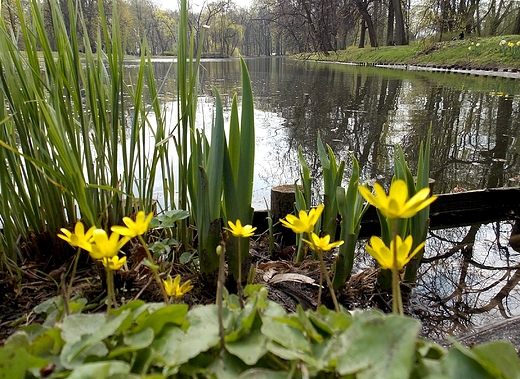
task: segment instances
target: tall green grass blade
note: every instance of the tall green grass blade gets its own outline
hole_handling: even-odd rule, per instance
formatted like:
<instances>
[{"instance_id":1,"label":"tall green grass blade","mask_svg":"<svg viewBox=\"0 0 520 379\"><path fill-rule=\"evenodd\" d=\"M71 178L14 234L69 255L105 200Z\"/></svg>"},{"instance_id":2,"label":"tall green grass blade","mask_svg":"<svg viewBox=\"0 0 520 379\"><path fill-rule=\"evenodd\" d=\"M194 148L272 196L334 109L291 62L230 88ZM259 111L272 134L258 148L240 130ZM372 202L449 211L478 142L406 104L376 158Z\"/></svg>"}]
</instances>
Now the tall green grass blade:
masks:
<instances>
[{"instance_id":1,"label":"tall green grass blade","mask_svg":"<svg viewBox=\"0 0 520 379\"><path fill-rule=\"evenodd\" d=\"M338 186L336 192L336 198L338 211L341 216L341 225L340 238L345 243L339 247L339 251L337 259L334 265L334 270L333 287L336 289L340 288L349 278L353 267L356 243L358 238L361 227L361 220L369 205L365 203L358 189L359 183L359 165L357 159L351 154L352 162L352 171L346 193L343 187Z\"/></svg>"},{"instance_id":2,"label":"tall green grass blade","mask_svg":"<svg viewBox=\"0 0 520 379\"><path fill-rule=\"evenodd\" d=\"M415 191L419 191L420 189L429 187L429 174L431 131L431 125L424 146L421 142L419 153ZM416 214L411 220L411 234L413 238L413 244L412 249L414 249L421 243L426 240L429 223L429 213L430 207L428 206ZM414 283L416 279L418 270L424 253L424 248L418 253L417 253L407 265L405 269L404 280L411 283Z\"/></svg>"},{"instance_id":3,"label":"tall green grass blade","mask_svg":"<svg viewBox=\"0 0 520 379\"><path fill-rule=\"evenodd\" d=\"M345 166L345 162L343 160L338 167L335 156L331 148L327 144L327 148L324 146L320 135L318 135L317 146L320 159L322 166L324 185L324 209L322 217L322 233L330 235L332 239L334 239L337 226L338 212L338 208L336 200L336 188L341 185Z\"/></svg>"}]
</instances>

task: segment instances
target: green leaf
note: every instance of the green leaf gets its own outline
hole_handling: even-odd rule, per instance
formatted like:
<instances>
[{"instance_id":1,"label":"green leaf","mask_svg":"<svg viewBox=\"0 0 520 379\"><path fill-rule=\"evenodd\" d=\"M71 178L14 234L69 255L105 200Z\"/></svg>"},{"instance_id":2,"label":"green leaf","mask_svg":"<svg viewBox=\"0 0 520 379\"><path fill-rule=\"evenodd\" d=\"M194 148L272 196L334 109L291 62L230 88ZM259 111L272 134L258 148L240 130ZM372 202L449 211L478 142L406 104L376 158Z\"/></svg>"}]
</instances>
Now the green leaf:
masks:
<instances>
[{"instance_id":1,"label":"green leaf","mask_svg":"<svg viewBox=\"0 0 520 379\"><path fill-rule=\"evenodd\" d=\"M443 372L448 376L455 379L488 379L497 378L497 377L486 372L482 366L476 361L458 349L452 348L443 358L441 362Z\"/></svg>"},{"instance_id":2,"label":"green leaf","mask_svg":"<svg viewBox=\"0 0 520 379\"><path fill-rule=\"evenodd\" d=\"M263 357L267 352L267 337L258 329L254 329L248 334L239 339L232 342L226 342L226 348L228 352L240 358L245 363L249 365L253 365L257 363L259 359Z\"/></svg>"},{"instance_id":3,"label":"green leaf","mask_svg":"<svg viewBox=\"0 0 520 379\"><path fill-rule=\"evenodd\" d=\"M49 361L45 359L35 357L29 354L26 350L18 348L0 348L0 379L24 379L28 370L33 369L39 369L45 366Z\"/></svg>"},{"instance_id":4,"label":"green leaf","mask_svg":"<svg viewBox=\"0 0 520 379\"><path fill-rule=\"evenodd\" d=\"M207 370L215 376L215 378L222 379L237 379L241 373L248 368L240 359L224 350L211 364L207 366Z\"/></svg>"},{"instance_id":5,"label":"green leaf","mask_svg":"<svg viewBox=\"0 0 520 379\"><path fill-rule=\"evenodd\" d=\"M273 341L267 342L267 350L279 358L287 360L300 360L314 367L319 366L313 354L309 352L285 346Z\"/></svg>"},{"instance_id":6,"label":"green leaf","mask_svg":"<svg viewBox=\"0 0 520 379\"><path fill-rule=\"evenodd\" d=\"M105 325L106 319L106 315L98 313L99 314L85 314L71 315L65 318L61 326L63 340L68 343L74 343L80 340L82 336L95 334Z\"/></svg>"},{"instance_id":7,"label":"green leaf","mask_svg":"<svg viewBox=\"0 0 520 379\"><path fill-rule=\"evenodd\" d=\"M407 378L410 374L415 356L415 352L417 336L420 329L420 323L416 320L409 318L391 315L378 317L374 314L365 314L354 320L353 324L343 333L337 336L336 343L330 344L330 359L337 360L337 370L341 375L356 374L356 378L362 379L383 378Z\"/></svg>"},{"instance_id":8,"label":"green leaf","mask_svg":"<svg viewBox=\"0 0 520 379\"><path fill-rule=\"evenodd\" d=\"M345 313L340 313L330 310L324 306L321 306L317 312L313 312L309 314L309 318L312 323L320 330L332 336L335 333L343 331L349 327L352 323L352 315Z\"/></svg>"},{"instance_id":9,"label":"green leaf","mask_svg":"<svg viewBox=\"0 0 520 379\"><path fill-rule=\"evenodd\" d=\"M113 335L125 324L128 326L128 320L131 315L131 310L124 310L120 315L113 317L107 321L105 316L100 314L80 315L71 315L64 319L62 326L62 333L63 339L67 342L62 350L60 358L64 367L71 369L83 362L86 357L93 356L102 357L108 354L108 349L102 341L106 338ZM80 329L80 333L74 332Z\"/></svg>"},{"instance_id":10,"label":"green leaf","mask_svg":"<svg viewBox=\"0 0 520 379\"><path fill-rule=\"evenodd\" d=\"M504 341L493 341L487 343L475 345L471 350L476 357L479 363L491 373L502 376L505 378L520 378L520 362L515 348L511 343Z\"/></svg>"},{"instance_id":11,"label":"green leaf","mask_svg":"<svg viewBox=\"0 0 520 379\"><path fill-rule=\"evenodd\" d=\"M312 351L311 350L310 344L303 332L303 328L299 329L289 325L290 324L294 324L294 321L289 318L278 304L272 303L268 303L268 306L261 316L262 320L261 332L271 340L290 350L308 352Z\"/></svg>"},{"instance_id":12,"label":"green leaf","mask_svg":"<svg viewBox=\"0 0 520 379\"><path fill-rule=\"evenodd\" d=\"M152 344L152 348L162 357L168 366L177 366L182 364L195 357L199 354L215 346L220 342L218 322L218 314L216 305L212 304L211 305L201 306L193 308L188 314L187 319L190 324L186 331L177 326L171 325L166 325L163 329L162 333L156 338Z\"/></svg>"},{"instance_id":13,"label":"green leaf","mask_svg":"<svg viewBox=\"0 0 520 379\"><path fill-rule=\"evenodd\" d=\"M181 325L185 322L186 315L188 311L188 306L185 304L174 304L172 305L168 305L156 310L143 320L138 326L134 328L133 332L137 333L147 328L151 328L156 336L166 324L170 324Z\"/></svg>"},{"instance_id":14,"label":"green leaf","mask_svg":"<svg viewBox=\"0 0 520 379\"><path fill-rule=\"evenodd\" d=\"M236 378L239 379L250 379L248 378L255 379L287 379L287 372L283 371L276 371L268 369L260 368L253 368L244 372Z\"/></svg>"},{"instance_id":15,"label":"green leaf","mask_svg":"<svg viewBox=\"0 0 520 379\"><path fill-rule=\"evenodd\" d=\"M82 365L76 368L68 377L68 379L94 379L107 378L114 375L121 374L130 374L130 366L128 363L120 361L106 361L102 362L87 363Z\"/></svg>"},{"instance_id":16,"label":"green leaf","mask_svg":"<svg viewBox=\"0 0 520 379\"><path fill-rule=\"evenodd\" d=\"M63 366L64 367L71 370L82 365L88 357L105 357L109 352L109 351L105 344L101 341L93 342L86 336L80 340L73 343L66 344L62 350L60 356L60 361Z\"/></svg>"},{"instance_id":17,"label":"green leaf","mask_svg":"<svg viewBox=\"0 0 520 379\"><path fill-rule=\"evenodd\" d=\"M153 342L154 336L154 330L151 328L146 328L138 332L130 334L124 336L123 340L124 344L130 347L137 349L142 349L147 347Z\"/></svg>"}]
</instances>

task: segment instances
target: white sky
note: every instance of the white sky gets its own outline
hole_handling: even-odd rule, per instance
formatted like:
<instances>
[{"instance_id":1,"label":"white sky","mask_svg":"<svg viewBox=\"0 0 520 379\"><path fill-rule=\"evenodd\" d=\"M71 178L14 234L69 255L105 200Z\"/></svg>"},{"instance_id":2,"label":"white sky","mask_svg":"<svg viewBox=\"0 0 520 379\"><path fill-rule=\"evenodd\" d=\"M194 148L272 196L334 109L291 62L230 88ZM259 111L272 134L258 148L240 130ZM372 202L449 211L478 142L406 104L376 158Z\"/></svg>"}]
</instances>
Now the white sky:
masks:
<instances>
[{"instance_id":1,"label":"white sky","mask_svg":"<svg viewBox=\"0 0 520 379\"><path fill-rule=\"evenodd\" d=\"M178 9L178 0L154 0L164 9ZM200 9L202 5L209 2L215 1L217 0L188 0L190 6L196 9ZM253 0L231 0L236 4L241 7L249 7Z\"/></svg>"}]
</instances>

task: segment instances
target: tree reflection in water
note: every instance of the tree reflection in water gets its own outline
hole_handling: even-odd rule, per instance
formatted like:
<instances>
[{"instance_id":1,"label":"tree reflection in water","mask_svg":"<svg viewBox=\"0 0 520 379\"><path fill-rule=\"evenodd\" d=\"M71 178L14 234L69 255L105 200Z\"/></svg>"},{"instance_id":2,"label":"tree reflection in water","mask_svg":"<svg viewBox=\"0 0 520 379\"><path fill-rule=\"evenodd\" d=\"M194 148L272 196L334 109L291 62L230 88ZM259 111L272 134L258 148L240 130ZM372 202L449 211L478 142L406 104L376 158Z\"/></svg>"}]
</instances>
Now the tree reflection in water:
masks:
<instances>
[{"instance_id":1,"label":"tree reflection in water","mask_svg":"<svg viewBox=\"0 0 520 379\"><path fill-rule=\"evenodd\" d=\"M519 227L510 220L489 224L430 231L425 256L419 272L417 284L411 297L410 312L423 321L423 334L431 338L441 339L448 335L461 335L480 327L484 327L510 317L520 315L520 288L515 287L520 281L520 250L515 242Z\"/></svg>"}]
</instances>

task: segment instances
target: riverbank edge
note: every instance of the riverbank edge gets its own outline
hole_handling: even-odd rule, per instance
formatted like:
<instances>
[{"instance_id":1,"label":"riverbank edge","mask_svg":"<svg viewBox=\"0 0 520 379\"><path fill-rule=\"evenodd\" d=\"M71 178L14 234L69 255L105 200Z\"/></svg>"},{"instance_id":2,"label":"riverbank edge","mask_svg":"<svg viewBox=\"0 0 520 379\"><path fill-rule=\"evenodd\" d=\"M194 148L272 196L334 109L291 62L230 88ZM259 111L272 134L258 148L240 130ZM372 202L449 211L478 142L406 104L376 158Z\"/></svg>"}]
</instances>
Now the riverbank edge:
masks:
<instances>
[{"instance_id":1,"label":"riverbank edge","mask_svg":"<svg viewBox=\"0 0 520 379\"><path fill-rule=\"evenodd\" d=\"M520 74L519 69L506 67L489 69L477 67L478 68L466 68L456 65L430 65L410 64L398 63L400 64L384 63L358 62L333 61L329 60L307 59L306 61L323 63L338 64L356 66L362 66L382 68L415 71L423 71L447 73L454 73L467 75L484 76L500 77L514 79L520 79Z\"/></svg>"}]
</instances>

